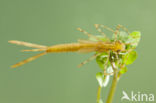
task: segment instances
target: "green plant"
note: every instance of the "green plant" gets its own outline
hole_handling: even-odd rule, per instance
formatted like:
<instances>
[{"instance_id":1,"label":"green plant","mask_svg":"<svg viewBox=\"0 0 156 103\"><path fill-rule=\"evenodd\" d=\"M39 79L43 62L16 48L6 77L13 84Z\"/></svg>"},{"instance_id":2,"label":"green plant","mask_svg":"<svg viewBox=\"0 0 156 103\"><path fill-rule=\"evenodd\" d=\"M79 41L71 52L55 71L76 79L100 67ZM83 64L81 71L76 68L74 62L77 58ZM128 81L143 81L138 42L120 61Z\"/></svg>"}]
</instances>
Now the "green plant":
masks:
<instances>
[{"instance_id":1,"label":"green plant","mask_svg":"<svg viewBox=\"0 0 156 103\"><path fill-rule=\"evenodd\" d=\"M131 64L136 60L137 54L135 50L139 42L141 37L141 33L137 31L135 31L129 34L123 31L120 31L117 36L117 39L123 43L125 44L125 51L121 52L112 52L114 51L104 52L100 54L100 55L96 57L96 61L100 68L101 68L101 72L97 73L96 76L97 80L99 84L97 96L97 103L103 103L103 102L101 98L101 90L104 86L105 88L109 82L109 78L112 74L113 76L113 78L111 87L109 91L108 97L107 98L106 103L112 103L113 97L115 92L116 86L121 76L126 73L128 69L127 70L127 65ZM114 41L115 39L114 40L115 35L113 35L113 39L110 41ZM101 37L101 41L103 39L104 41L104 37Z\"/></svg>"}]
</instances>

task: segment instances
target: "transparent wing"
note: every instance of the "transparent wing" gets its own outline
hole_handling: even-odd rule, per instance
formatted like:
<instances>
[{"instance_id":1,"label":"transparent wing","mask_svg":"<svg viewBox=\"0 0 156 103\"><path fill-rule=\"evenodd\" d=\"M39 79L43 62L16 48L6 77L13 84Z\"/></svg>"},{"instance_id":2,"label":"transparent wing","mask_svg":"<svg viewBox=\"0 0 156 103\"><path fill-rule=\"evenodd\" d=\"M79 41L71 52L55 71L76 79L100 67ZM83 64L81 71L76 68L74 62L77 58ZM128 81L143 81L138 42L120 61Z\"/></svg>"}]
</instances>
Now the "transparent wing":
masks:
<instances>
[{"instance_id":1,"label":"transparent wing","mask_svg":"<svg viewBox=\"0 0 156 103\"><path fill-rule=\"evenodd\" d=\"M96 43L94 41L82 39L78 39L78 42L81 43Z\"/></svg>"}]
</instances>

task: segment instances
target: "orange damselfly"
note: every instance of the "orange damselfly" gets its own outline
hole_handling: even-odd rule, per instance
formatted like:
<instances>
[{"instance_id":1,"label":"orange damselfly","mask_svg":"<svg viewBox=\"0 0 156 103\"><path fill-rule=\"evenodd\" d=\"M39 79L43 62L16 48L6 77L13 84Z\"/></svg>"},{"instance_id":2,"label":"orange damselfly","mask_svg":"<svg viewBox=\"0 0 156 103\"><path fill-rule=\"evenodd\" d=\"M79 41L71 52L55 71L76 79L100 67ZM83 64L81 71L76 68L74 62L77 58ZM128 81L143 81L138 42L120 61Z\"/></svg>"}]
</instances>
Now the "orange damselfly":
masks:
<instances>
[{"instance_id":1,"label":"orange damselfly","mask_svg":"<svg viewBox=\"0 0 156 103\"><path fill-rule=\"evenodd\" d=\"M114 30L103 25L99 24L95 24L96 29L104 36L107 36L102 32L101 28L104 28L108 30L113 32L115 35L115 39L112 43L110 40L104 41L103 41L96 36L93 35L79 28L77 29L81 32L82 32L89 37L92 37L98 41L84 40L78 40L78 42L77 43L61 44L51 46L47 46L35 44L21 41L13 40L7 41L10 43L19 45L23 45L23 46L35 48L36 49L25 50L21 50L25 52L31 51L33 52L42 51L42 53L36 55L22 61L15 64L10 67L14 68L20 66L33 60L34 60L39 57L49 53L54 53L71 52L79 52L84 53L95 52L99 52L96 54L94 55L85 61L80 64L79 67L93 59L97 57L98 55L98 53L111 51L117 52L124 51L125 49L125 44L117 40L117 35L119 31L120 28L122 28L127 32L129 31L124 27L121 25L117 25L116 30Z\"/></svg>"}]
</instances>

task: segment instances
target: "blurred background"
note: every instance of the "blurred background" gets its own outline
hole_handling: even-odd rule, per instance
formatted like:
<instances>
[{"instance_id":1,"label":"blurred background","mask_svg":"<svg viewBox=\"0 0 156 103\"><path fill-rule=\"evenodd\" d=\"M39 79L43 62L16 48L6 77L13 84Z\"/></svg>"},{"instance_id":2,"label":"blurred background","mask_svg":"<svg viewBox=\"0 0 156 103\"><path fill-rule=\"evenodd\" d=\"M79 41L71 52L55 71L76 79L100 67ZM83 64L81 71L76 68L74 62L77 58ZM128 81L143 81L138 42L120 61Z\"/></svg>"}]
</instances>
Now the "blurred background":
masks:
<instances>
[{"instance_id":1,"label":"blurred background","mask_svg":"<svg viewBox=\"0 0 156 103\"><path fill-rule=\"evenodd\" d=\"M155 61L156 55L154 54L156 51L156 30L156 1L154 0L79 0L0 0L0 83L0 103L96 103L96 97L98 84L95 77L96 73L100 71L100 69L94 60L80 68L77 68L77 65L91 56L92 54L65 53L57 54L49 54L18 68L11 69L10 66L24 59L36 54L37 53L21 53L20 50L27 48L25 47L19 46L8 43L8 40L20 40L49 46L55 44L77 42L78 38L86 39L87 37L75 29L80 27L91 33L97 35L98 33L94 27L94 24L103 24L115 29L116 24L121 24L127 27L131 32L136 30L141 31L142 35L141 41L137 49L138 57L134 64L130 65L127 73L123 75L118 84L115 96L113 103L120 103L123 90L130 94L131 91L145 93L149 93L156 94L156 88L155 76L156 70ZM105 102L111 82L107 87L102 90L102 98ZM111 33L106 31L106 33L111 34Z\"/></svg>"}]
</instances>

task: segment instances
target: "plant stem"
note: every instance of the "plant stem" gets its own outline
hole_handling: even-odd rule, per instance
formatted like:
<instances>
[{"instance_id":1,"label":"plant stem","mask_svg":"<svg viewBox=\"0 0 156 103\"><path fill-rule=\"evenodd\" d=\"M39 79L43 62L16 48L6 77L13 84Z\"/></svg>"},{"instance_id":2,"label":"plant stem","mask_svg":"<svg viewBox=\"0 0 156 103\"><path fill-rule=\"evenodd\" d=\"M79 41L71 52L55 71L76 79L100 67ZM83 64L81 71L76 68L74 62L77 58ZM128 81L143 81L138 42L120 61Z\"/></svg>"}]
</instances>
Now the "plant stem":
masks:
<instances>
[{"instance_id":1,"label":"plant stem","mask_svg":"<svg viewBox=\"0 0 156 103\"><path fill-rule=\"evenodd\" d=\"M101 86L98 87L97 98L97 103L99 103L99 102L101 98Z\"/></svg>"},{"instance_id":2,"label":"plant stem","mask_svg":"<svg viewBox=\"0 0 156 103\"><path fill-rule=\"evenodd\" d=\"M110 53L109 51L107 59L104 65L104 73L103 71L104 76L103 78L105 81L105 74L107 66L109 60L110 54ZM101 91L102 87L100 86L98 87L97 98L97 103L99 103L101 98Z\"/></svg>"},{"instance_id":3,"label":"plant stem","mask_svg":"<svg viewBox=\"0 0 156 103\"><path fill-rule=\"evenodd\" d=\"M117 81L117 76L118 72L116 67L115 66L115 62L114 64L112 63L111 62L112 66L112 67L114 71L114 75L111 87L109 93L107 100L107 102L105 103L112 103L115 92L118 80Z\"/></svg>"}]
</instances>

